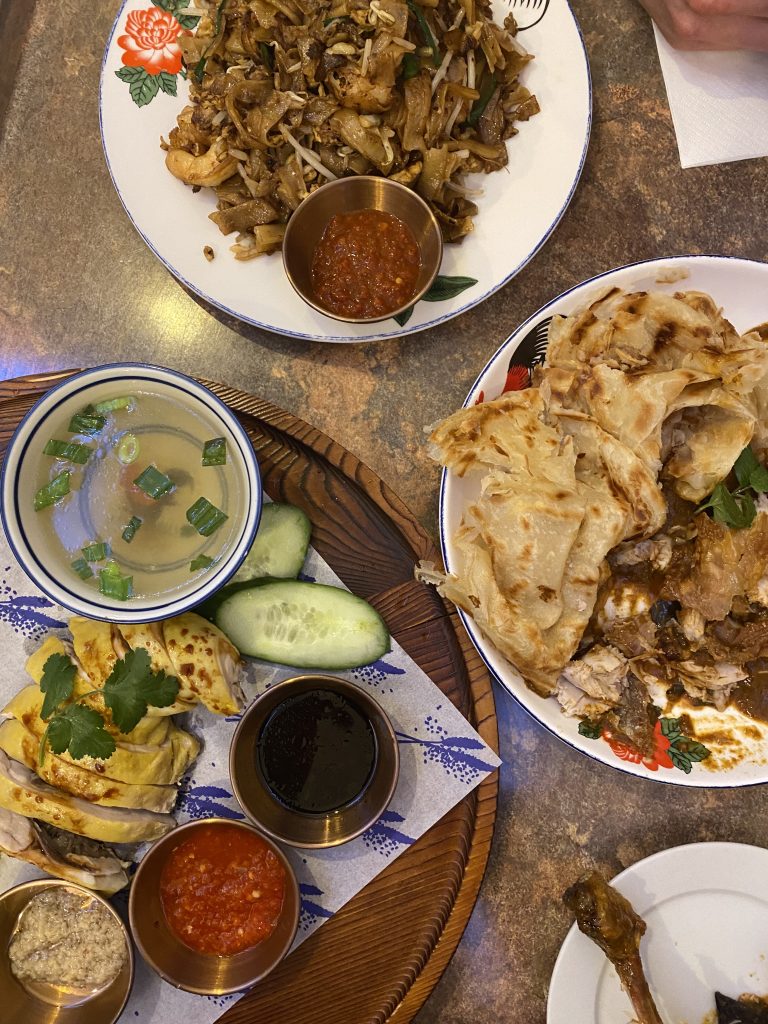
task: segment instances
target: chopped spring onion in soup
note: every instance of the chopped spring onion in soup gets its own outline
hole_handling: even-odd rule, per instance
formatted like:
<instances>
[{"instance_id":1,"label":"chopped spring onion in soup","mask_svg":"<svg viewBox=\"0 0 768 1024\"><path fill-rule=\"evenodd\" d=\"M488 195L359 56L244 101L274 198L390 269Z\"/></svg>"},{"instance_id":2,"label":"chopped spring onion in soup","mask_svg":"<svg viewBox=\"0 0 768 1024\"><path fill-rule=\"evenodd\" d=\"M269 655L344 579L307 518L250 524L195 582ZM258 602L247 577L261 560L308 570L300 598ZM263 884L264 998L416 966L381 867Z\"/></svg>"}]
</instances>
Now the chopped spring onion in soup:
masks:
<instances>
[{"instance_id":1,"label":"chopped spring onion in soup","mask_svg":"<svg viewBox=\"0 0 768 1024\"><path fill-rule=\"evenodd\" d=\"M227 460L226 445L226 439L222 437L218 437L205 442L202 454L202 466L212 466L225 465Z\"/></svg>"},{"instance_id":2,"label":"chopped spring onion in soup","mask_svg":"<svg viewBox=\"0 0 768 1024\"><path fill-rule=\"evenodd\" d=\"M94 407L94 411L98 414L103 414L113 412L124 409L132 409L136 400L131 396L122 396L97 403Z\"/></svg>"},{"instance_id":3,"label":"chopped spring onion in soup","mask_svg":"<svg viewBox=\"0 0 768 1024\"><path fill-rule=\"evenodd\" d=\"M125 433L118 443L116 452L118 460L124 465L132 464L138 457L140 449L138 438L133 433Z\"/></svg>"},{"instance_id":4,"label":"chopped spring onion in soup","mask_svg":"<svg viewBox=\"0 0 768 1024\"><path fill-rule=\"evenodd\" d=\"M203 536L211 536L229 517L204 497L200 497L187 511L186 517L189 523Z\"/></svg>"},{"instance_id":5,"label":"chopped spring onion in soup","mask_svg":"<svg viewBox=\"0 0 768 1024\"><path fill-rule=\"evenodd\" d=\"M48 436L70 439L61 443L69 453L82 448L91 455L86 462L66 462L66 471L56 457L36 460L28 501L34 496L35 515L29 531L35 548L47 554L48 571L61 580L70 579L115 601L169 596L190 585L190 573L206 572L238 537L239 520L230 510L243 508L245 475L237 460L226 457L219 418L203 406L190 406L170 392L134 391L129 399L108 385L96 392L96 404L69 406Z\"/></svg>"},{"instance_id":6,"label":"chopped spring onion in soup","mask_svg":"<svg viewBox=\"0 0 768 1024\"><path fill-rule=\"evenodd\" d=\"M80 578L84 580L93 577L93 572L85 558L81 557L71 562L71 567Z\"/></svg>"},{"instance_id":7,"label":"chopped spring onion in soup","mask_svg":"<svg viewBox=\"0 0 768 1024\"><path fill-rule=\"evenodd\" d=\"M77 464L84 465L92 453L92 449L86 445L75 442L69 442L52 439L47 442L43 450L43 453L58 459L72 462Z\"/></svg>"},{"instance_id":8,"label":"chopped spring onion in soup","mask_svg":"<svg viewBox=\"0 0 768 1024\"><path fill-rule=\"evenodd\" d=\"M116 562L112 561L99 573L99 589L102 594L120 600L126 600L132 596L133 576L124 576Z\"/></svg>"},{"instance_id":9,"label":"chopped spring onion in soup","mask_svg":"<svg viewBox=\"0 0 768 1024\"><path fill-rule=\"evenodd\" d=\"M109 556L111 552L108 544L103 542L94 542L82 548L83 555L88 562L97 562L102 561Z\"/></svg>"},{"instance_id":10,"label":"chopped spring onion in soup","mask_svg":"<svg viewBox=\"0 0 768 1024\"><path fill-rule=\"evenodd\" d=\"M94 436L98 434L103 430L106 423L106 417L84 411L73 416L69 423L68 432L77 434L81 434Z\"/></svg>"},{"instance_id":11,"label":"chopped spring onion in soup","mask_svg":"<svg viewBox=\"0 0 768 1024\"><path fill-rule=\"evenodd\" d=\"M123 530L121 535L123 540L127 543L131 543L136 533L142 524L142 519L133 515Z\"/></svg>"},{"instance_id":12,"label":"chopped spring onion in soup","mask_svg":"<svg viewBox=\"0 0 768 1024\"><path fill-rule=\"evenodd\" d=\"M63 471L52 480L40 488L36 493L34 497L34 508L36 512L55 504L67 495L70 491L70 471Z\"/></svg>"},{"instance_id":13,"label":"chopped spring onion in soup","mask_svg":"<svg viewBox=\"0 0 768 1024\"><path fill-rule=\"evenodd\" d=\"M173 481L166 475L158 470L154 465L150 465L133 481L135 485L150 497L157 500L172 491L174 487Z\"/></svg>"}]
</instances>

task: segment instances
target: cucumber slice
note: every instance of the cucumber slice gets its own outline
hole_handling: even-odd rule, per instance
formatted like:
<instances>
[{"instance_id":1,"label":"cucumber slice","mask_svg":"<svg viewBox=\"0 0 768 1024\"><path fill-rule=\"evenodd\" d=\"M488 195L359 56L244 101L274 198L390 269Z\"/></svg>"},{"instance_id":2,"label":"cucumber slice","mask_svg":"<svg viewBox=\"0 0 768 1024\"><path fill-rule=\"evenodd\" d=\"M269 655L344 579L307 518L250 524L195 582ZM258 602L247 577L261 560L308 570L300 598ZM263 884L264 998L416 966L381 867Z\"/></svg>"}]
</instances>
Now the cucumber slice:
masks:
<instances>
[{"instance_id":1,"label":"cucumber slice","mask_svg":"<svg viewBox=\"0 0 768 1024\"><path fill-rule=\"evenodd\" d=\"M273 502L264 505L257 534L253 543L242 564L234 576L232 582L237 582L263 577L296 578L302 569L309 545L311 530L310 520L302 510L290 504Z\"/></svg>"},{"instance_id":2,"label":"cucumber slice","mask_svg":"<svg viewBox=\"0 0 768 1024\"><path fill-rule=\"evenodd\" d=\"M346 669L369 664L390 650L390 635L382 618L367 602L340 588L294 580L280 580L240 589L225 600L215 612L215 623L244 654L271 662L303 668Z\"/></svg>"}]
</instances>

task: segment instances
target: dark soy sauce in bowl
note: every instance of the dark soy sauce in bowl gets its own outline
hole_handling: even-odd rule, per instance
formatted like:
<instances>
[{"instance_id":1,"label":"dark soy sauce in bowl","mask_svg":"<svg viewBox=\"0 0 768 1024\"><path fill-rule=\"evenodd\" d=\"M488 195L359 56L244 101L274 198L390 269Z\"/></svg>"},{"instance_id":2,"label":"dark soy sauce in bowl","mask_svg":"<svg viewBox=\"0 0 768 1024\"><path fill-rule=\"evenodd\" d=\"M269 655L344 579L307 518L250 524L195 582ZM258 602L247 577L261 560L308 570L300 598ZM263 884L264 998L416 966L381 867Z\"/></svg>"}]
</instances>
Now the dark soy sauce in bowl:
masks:
<instances>
[{"instance_id":1,"label":"dark soy sauce in bowl","mask_svg":"<svg viewBox=\"0 0 768 1024\"><path fill-rule=\"evenodd\" d=\"M376 738L369 720L353 701L339 693L324 689L315 689L288 697L273 710L261 729L256 748L258 766L270 791L286 808L306 814L322 814L335 811L354 802L363 794L372 777L377 755Z\"/></svg>"}]
</instances>

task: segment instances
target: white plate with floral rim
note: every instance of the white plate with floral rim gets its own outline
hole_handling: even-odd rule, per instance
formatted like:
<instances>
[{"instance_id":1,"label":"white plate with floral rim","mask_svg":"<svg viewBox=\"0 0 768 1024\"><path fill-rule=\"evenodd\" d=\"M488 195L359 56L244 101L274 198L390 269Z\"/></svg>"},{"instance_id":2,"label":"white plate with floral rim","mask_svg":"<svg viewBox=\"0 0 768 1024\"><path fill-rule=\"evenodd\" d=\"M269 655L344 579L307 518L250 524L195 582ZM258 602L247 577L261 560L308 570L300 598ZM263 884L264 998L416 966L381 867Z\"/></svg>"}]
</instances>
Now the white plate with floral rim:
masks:
<instances>
[{"instance_id":1,"label":"white plate with floral rim","mask_svg":"<svg viewBox=\"0 0 768 1024\"><path fill-rule=\"evenodd\" d=\"M575 189L586 153L591 119L591 90L587 57L581 34L566 0L494 0L495 15L501 20L513 9L520 19L522 44L536 57L524 74L524 83L537 95L542 109L510 142L510 164L504 171L478 177L486 192L480 199L475 231L460 245L447 245L440 274L474 279L475 283L444 301L420 302L404 327L392 320L370 325L343 324L313 311L295 294L285 276L279 254L239 263L228 250L231 243L206 216L216 208L211 190L195 193L167 172L159 137L167 137L188 97L188 87L182 75L178 35L197 21L172 12L188 8L188 0L124 0L110 35L102 66L100 89L100 125L107 164L120 199L139 234L172 274L207 303L247 323L286 335L318 341L349 342L384 339L415 333L461 314L494 293L526 265L553 232ZM209 263L202 251L210 245L217 256Z\"/></svg>"},{"instance_id":2,"label":"white plate with floral rim","mask_svg":"<svg viewBox=\"0 0 768 1024\"><path fill-rule=\"evenodd\" d=\"M725 841L678 846L652 855L620 873L611 883L627 898L648 926L641 943L641 956L651 992L663 1021L696 1023L714 1020L715 990L735 999L744 994L768 996L768 850ZM622 990L615 970L597 946L574 926L565 938L552 973L547 1006L547 1024L630 1024L634 1017L629 999Z\"/></svg>"},{"instance_id":3,"label":"white plate with floral rim","mask_svg":"<svg viewBox=\"0 0 768 1024\"><path fill-rule=\"evenodd\" d=\"M607 730L595 738L580 733L578 719L565 717L554 697L542 698L529 689L511 664L480 631L467 614L458 612L476 648L501 686L516 698L534 718L563 741L599 761L632 774L672 784L699 787L733 787L768 782L768 723L758 722L731 708L721 713L711 708L684 708L700 739L705 737L710 755L698 762L685 754L692 749L676 715L660 719L656 727L657 745L654 757L647 757L611 736ZM722 307L725 315L741 333L768 320L768 264L728 257L690 255L651 260L612 270L570 289L537 311L501 345L478 376L464 403L466 407L528 385L530 367L545 357L547 325L554 314L567 315L586 305L611 286L631 290L699 290L710 293ZM452 540L460 524L464 508L476 497L479 481L469 476L460 479L445 470L441 479L439 521L442 554L447 571L455 570L461 560Z\"/></svg>"}]
</instances>

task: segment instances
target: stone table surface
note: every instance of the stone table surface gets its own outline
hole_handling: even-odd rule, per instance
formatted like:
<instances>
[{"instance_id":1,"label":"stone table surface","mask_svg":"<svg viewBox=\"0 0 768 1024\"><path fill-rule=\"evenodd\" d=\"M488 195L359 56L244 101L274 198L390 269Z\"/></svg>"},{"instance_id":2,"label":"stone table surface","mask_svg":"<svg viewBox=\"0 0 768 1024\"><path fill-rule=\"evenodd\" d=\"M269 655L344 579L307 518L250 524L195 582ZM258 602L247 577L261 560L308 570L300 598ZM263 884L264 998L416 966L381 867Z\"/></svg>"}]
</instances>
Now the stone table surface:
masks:
<instances>
[{"instance_id":1,"label":"stone table surface","mask_svg":"<svg viewBox=\"0 0 768 1024\"><path fill-rule=\"evenodd\" d=\"M434 537L439 473L422 446L422 427L459 407L479 369L511 330L551 297L584 279L629 261L678 253L720 253L765 260L768 159L681 171L650 24L635 0L573 0L589 53L594 87L594 123L587 162L579 188L559 227L535 260L493 298L452 322L410 338L360 346L337 346L295 341L253 329L240 333L211 316L173 280L138 237L125 215L106 171L98 132L97 89L102 50L118 6L116 0L0 0L0 124L5 124L0 144L0 378L121 358L158 362L254 392L317 426L359 456L399 494ZM421 1024L543 1023L550 972L570 921L559 900L563 888L589 865L611 874L662 848L694 841L727 840L768 845L763 789L695 791L643 782L589 760L546 732L500 689L496 694L503 764L498 822L490 864L477 906L460 948L417 1020Z\"/></svg>"}]
</instances>

